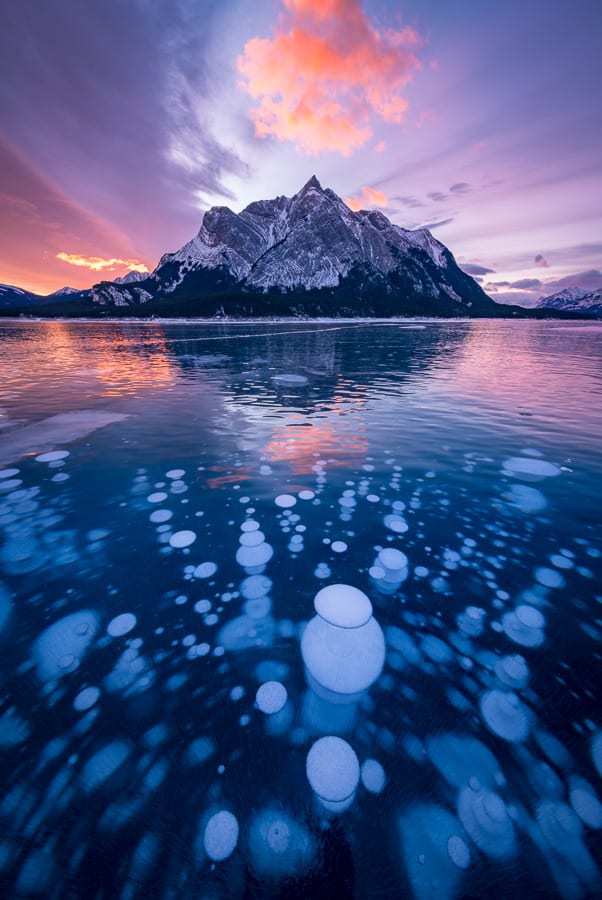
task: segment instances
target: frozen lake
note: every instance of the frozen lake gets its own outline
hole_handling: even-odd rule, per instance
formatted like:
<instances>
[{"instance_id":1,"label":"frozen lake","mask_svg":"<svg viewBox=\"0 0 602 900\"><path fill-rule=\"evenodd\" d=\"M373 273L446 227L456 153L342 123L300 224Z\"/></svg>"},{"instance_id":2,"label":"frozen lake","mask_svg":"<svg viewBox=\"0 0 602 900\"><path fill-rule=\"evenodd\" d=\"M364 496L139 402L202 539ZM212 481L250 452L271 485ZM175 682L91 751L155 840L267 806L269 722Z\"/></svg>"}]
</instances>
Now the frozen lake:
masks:
<instances>
[{"instance_id":1,"label":"frozen lake","mask_svg":"<svg viewBox=\"0 0 602 900\"><path fill-rule=\"evenodd\" d=\"M588 898L602 895L602 324L508 321L178 323L0 322L0 895L13 898L358 898Z\"/></svg>"}]
</instances>

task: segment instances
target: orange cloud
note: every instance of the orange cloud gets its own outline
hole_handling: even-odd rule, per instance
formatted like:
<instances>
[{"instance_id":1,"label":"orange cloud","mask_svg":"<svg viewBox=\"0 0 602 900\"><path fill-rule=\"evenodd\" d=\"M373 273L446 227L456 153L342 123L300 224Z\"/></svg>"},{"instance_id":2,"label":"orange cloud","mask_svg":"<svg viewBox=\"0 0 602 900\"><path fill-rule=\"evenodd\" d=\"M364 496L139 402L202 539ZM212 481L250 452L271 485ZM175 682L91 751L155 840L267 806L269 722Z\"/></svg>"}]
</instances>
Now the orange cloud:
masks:
<instances>
[{"instance_id":1,"label":"orange cloud","mask_svg":"<svg viewBox=\"0 0 602 900\"><path fill-rule=\"evenodd\" d=\"M107 270L112 271L118 268L124 267L131 271L145 273L149 271L148 267L144 264L134 259L130 259L112 258L108 259L100 257L88 257L76 254L69 254L62 251L56 254L56 258L75 266L88 268L94 271L100 271Z\"/></svg>"},{"instance_id":2,"label":"orange cloud","mask_svg":"<svg viewBox=\"0 0 602 900\"><path fill-rule=\"evenodd\" d=\"M422 43L420 36L411 28L379 30L366 16L359 0L281 0L286 10L272 38L255 37L247 42L236 63L243 79L241 84L257 102L250 112L257 136L290 141L310 155L333 150L347 156L366 143L373 133L372 122L376 119L391 123L401 122L409 105L402 92L420 65L415 53Z\"/></svg>"},{"instance_id":3,"label":"orange cloud","mask_svg":"<svg viewBox=\"0 0 602 900\"><path fill-rule=\"evenodd\" d=\"M368 186L363 186L359 194L345 199L346 204L354 211L364 208L377 206L383 208L388 205L388 198L383 192Z\"/></svg>"}]
</instances>

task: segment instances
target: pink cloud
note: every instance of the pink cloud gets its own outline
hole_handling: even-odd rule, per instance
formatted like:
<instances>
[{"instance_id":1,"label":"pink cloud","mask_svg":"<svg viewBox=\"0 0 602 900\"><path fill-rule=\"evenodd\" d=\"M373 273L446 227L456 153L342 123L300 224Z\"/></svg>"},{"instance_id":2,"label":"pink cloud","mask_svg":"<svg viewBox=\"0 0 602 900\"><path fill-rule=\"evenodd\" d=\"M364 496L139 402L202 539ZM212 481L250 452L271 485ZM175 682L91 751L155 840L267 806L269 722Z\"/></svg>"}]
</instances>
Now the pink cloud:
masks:
<instances>
[{"instance_id":1,"label":"pink cloud","mask_svg":"<svg viewBox=\"0 0 602 900\"><path fill-rule=\"evenodd\" d=\"M79 254L73 254L62 251L56 254L56 258L71 265L78 267L88 268L94 271L112 271L123 268L129 271L133 271L141 273L145 273L149 271L146 265L135 259L110 258L106 258L95 256L83 256Z\"/></svg>"},{"instance_id":2,"label":"pink cloud","mask_svg":"<svg viewBox=\"0 0 602 900\"><path fill-rule=\"evenodd\" d=\"M388 204L388 199L385 193L369 186L363 186L360 193L352 197L345 198L345 203L354 211L364 208L377 206L378 207L385 208Z\"/></svg>"},{"instance_id":3,"label":"pink cloud","mask_svg":"<svg viewBox=\"0 0 602 900\"><path fill-rule=\"evenodd\" d=\"M544 268L550 268L550 263L544 258L542 254L537 254L534 259L534 262L537 267Z\"/></svg>"},{"instance_id":4,"label":"pink cloud","mask_svg":"<svg viewBox=\"0 0 602 900\"><path fill-rule=\"evenodd\" d=\"M331 150L347 156L367 142L373 133L373 123L378 120L390 123L402 122L409 104L402 91L421 65L415 53L422 43L420 36L410 27L379 30L364 13L359 0L282 0L285 10L272 37L249 39L237 63L243 86L257 103L250 111L257 136L289 141L312 156Z\"/></svg>"}]
</instances>

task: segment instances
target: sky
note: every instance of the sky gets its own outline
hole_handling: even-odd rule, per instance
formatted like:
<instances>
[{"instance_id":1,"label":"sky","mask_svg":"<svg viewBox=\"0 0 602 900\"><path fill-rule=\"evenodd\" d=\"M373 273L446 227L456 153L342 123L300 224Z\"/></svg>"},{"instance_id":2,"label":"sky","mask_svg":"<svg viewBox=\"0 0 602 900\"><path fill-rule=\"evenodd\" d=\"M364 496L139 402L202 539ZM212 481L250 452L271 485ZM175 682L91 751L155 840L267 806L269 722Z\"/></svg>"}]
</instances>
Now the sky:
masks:
<instances>
[{"instance_id":1,"label":"sky","mask_svg":"<svg viewBox=\"0 0 602 900\"><path fill-rule=\"evenodd\" d=\"M80 288L136 270L153 270L163 253L176 250L199 230L204 209L221 204L238 211L254 200L295 194L313 173L355 208L380 208L395 223L406 228L428 226L494 299L528 305L567 286L602 287L602 55L599 51L602 16L601 0L454 0L127 0L0 0L0 281L45 294L67 285Z\"/></svg>"}]
</instances>

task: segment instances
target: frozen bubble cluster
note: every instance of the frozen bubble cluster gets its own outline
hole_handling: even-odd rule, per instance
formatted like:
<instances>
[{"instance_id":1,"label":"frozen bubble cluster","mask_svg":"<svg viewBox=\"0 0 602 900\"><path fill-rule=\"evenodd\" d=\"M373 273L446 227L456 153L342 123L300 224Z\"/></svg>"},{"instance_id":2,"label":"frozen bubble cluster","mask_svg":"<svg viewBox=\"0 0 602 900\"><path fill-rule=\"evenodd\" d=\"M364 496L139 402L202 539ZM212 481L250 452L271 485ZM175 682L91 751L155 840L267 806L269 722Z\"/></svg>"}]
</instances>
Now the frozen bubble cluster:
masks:
<instances>
[{"instance_id":1,"label":"frozen bubble cluster","mask_svg":"<svg viewBox=\"0 0 602 900\"><path fill-rule=\"evenodd\" d=\"M408 576L408 558L405 553L395 548L387 547L379 551L369 573L379 591L385 594L395 593Z\"/></svg>"},{"instance_id":2,"label":"frozen bubble cluster","mask_svg":"<svg viewBox=\"0 0 602 900\"><path fill-rule=\"evenodd\" d=\"M403 812L399 822L399 831L405 872L410 883L413 897L418 900L451 900L458 896L458 883L463 870L471 865L471 855L462 825L455 816L442 807L433 803L414 805Z\"/></svg>"},{"instance_id":3,"label":"frozen bubble cluster","mask_svg":"<svg viewBox=\"0 0 602 900\"><path fill-rule=\"evenodd\" d=\"M71 614L54 623L41 633L34 643L32 653L38 675L44 681L52 681L60 678L77 668L99 629L99 616L92 610L83 610Z\"/></svg>"},{"instance_id":4,"label":"frozen bubble cluster","mask_svg":"<svg viewBox=\"0 0 602 900\"><path fill-rule=\"evenodd\" d=\"M458 815L466 831L475 843L486 855L503 859L513 855L516 848L515 830L504 801L498 794L485 788L468 785L461 790L458 799Z\"/></svg>"},{"instance_id":5,"label":"frozen bubble cluster","mask_svg":"<svg viewBox=\"0 0 602 900\"><path fill-rule=\"evenodd\" d=\"M480 700L481 713L486 724L491 731L504 740L513 743L525 741L530 731L531 719L530 711L514 692L494 689L484 692Z\"/></svg>"},{"instance_id":6,"label":"frozen bubble cluster","mask_svg":"<svg viewBox=\"0 0 602 900\"><path fill-rule=\"evenodd\" d=\"M259 574L263 572L267 563L271 560L274 551L272 546L265 540L265 536L259 527L259 523L254 520L248 519L241 526L241 534L239 538L239 548L236 554L236 562L250 574Z\"/></svg>"},{"instance_id":7,"label":"frozen bubble cluster","mask_svg":"<svg viewBox=\"0 0 602 900\"><path fill-rule=\"evenodd\" d=\"M381 674L385 658L385 643L382 631L372 614L372 605L368 597L361 591L353 586L342 584L333 584L321 589L314 598L314 605L317 615L313 617L304 630L301 643L302 657L312 685L323 688L335 694L352 695L367 690Z\"/></svg>"},{"instance_id":8,"label":"frozen bubble cluster","mask_svg":"<svg viewBox=\"0 0 602 900\"><path fill-rule=\"evenodd\" d=\"M507 613L503 616L502 625L507 636L516 643L526 647L537 647L544 643L545 637L544 631L545 619L542 613L535 607L525 604L517 606L515 610Z\"/></svg>"}]
</instances>

